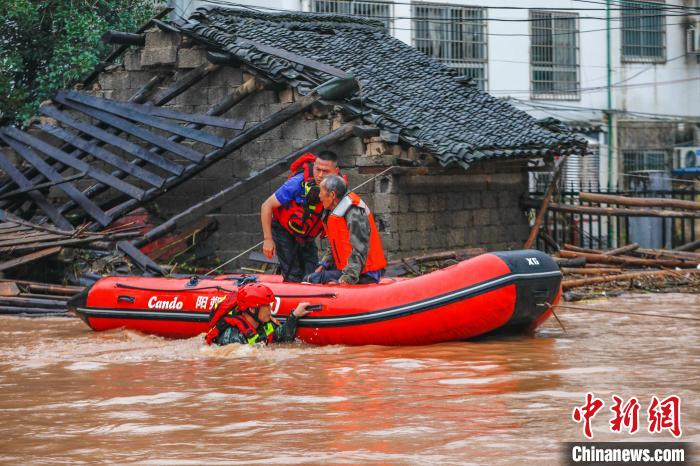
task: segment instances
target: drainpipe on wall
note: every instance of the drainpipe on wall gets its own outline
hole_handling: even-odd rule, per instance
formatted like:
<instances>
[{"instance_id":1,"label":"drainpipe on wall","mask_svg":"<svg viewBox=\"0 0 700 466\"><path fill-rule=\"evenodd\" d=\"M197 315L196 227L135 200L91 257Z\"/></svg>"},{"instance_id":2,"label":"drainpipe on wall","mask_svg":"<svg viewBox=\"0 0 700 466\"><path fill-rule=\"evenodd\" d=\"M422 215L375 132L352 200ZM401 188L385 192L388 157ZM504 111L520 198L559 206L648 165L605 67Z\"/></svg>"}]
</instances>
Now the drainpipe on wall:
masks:
<instances>
[{"instance_id":1,"label":"drainpipe on wall","mask_svg":"<svg viewBox=\"0 0 700 466\"><path fill-rule=\"evenodd\" d=\"M612 77L611 54L611 23L610 0L606 0L606 33L607 65L607 138L608 165L607 188L608 193L612 191L613 165L613 122L612 99ZM612 222L608 221L608 240L610 245L613 234Z\"/></svg>"}]
</instances>

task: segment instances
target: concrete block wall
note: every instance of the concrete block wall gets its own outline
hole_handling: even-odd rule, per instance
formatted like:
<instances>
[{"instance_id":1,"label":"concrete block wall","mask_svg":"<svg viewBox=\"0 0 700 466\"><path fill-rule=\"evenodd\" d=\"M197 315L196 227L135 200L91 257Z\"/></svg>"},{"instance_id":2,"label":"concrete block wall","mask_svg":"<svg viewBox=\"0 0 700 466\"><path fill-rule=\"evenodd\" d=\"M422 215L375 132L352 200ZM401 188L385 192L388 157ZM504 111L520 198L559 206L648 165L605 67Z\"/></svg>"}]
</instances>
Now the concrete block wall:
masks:
<instances>
[{"instance_id":1,"label":"concrete block wall","mask_svg":"<svg viewBox=\"0 0 700 466\"><path fill-rule=\"evenodd\" d=\"M518 206L519 197L528 190L525 164L493 161L480 164L466 172L461 169L428 169L426 174L382 175L373 180L374 174L393 164L397 156L429 163L431 157L415 149L387 143L379 138L362 139L353 137L330 148L339 155L339 164L351 187L370 181L357 191L373 210L389 259L445 249L483 246L490 250L520 247L528 235L527 219ZM340 115L328 108L306 112L268 132L191 179L158 198L150 207L157 209L163 218L167 218L267 166L284 156L312 142L338 126ZM165 88L189 70L206 62L205 50L184 41L178 35L152 30L147 33L146 48L130 50L125 56L123 65L101 74L98 95L125 101L158 72L171 72L172 76L160 85ZM285 181L287 174L265 182L210 214L218 223L218 229L209 240L222 261L234 256L262 240L259 212L261 203ZM229 95L249 77L239 68L225 66L208 76L169 103L168 107L189 113L203 113ZM223 116L244 119L247 126L254 125L293 102L299 97L292 89L260 91L241 102ZM238 132L231 130L205 129L228 139ZM193 148L205 153L215 148L193 143Z\"/></svg>"}]
</instances>

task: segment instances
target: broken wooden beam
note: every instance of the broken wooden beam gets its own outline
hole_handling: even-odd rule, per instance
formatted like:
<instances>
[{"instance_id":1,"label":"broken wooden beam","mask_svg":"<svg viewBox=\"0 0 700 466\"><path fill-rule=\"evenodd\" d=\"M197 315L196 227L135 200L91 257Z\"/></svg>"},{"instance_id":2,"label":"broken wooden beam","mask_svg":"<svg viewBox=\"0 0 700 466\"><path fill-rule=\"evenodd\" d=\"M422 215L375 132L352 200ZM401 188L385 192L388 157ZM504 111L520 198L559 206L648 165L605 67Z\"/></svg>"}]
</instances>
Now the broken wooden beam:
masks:
<instances>
[{"instance_id":1,"label":"broken wooden beam","mask_svg":"<svg viewBox=\"0 0 700 466\"><path fill-rule=\"evenodd\" d=\"M77 134L69 132L58 127L50 125L40 125L42 130L51 135L63 140L72 146L102 161L122 170L132 176L159 188L166 180L153 172L141 167L130 163L119 156L95 143L81 138Z\"/></svg>"},{"instance_id":2,"label":"broken wooden beam","mask_svg":"<svg viewBox=\"0 0 700 466\"><path fill-rule=\"evenodd\" d=\"M642 207L655 207L675 209L696 210L700 210L700 202L685 200L662 198L643 198L584 192L579 192L580 201L602 204L631 206Z\"/></svg>"},{"instance_id":3,"label":"broken wooden beam","mask_svg":"<svg viewBox=\"0 0 700 466\"><path fill-rule=\"evenodd\" d=\"M247 128L228 142L225 147L216 150L206 155L202 163L189 165L186 170L186 176L170 177L164 188L170 190L253 140L303 112L315 102L324 99L340 98L343 94L354 93L357 87L357 83L353 78L346 81L333 79L316 88L311 94L301 98L288 106L273 114L266 119L253 126ZM119 216L133 209L138 203L131 199L108 210L110 215ZM150 200L158 196L160 192L152 188L147 194L146 201Z\"/></svg>"},{"instance_id":4,"label":"broken wooden beam","mask_svg":"<svg viewBox=\"0 0 700 466\"><path fill-rule=\"evenodd\" d=\"M700 253L689 252L683 251L679 251L660 249L638 248L635 252L642 255L649 257L659 258L663 257L675 259L694 261L700 261Z\"/></svg>"},{"instance_id":5,"label":"broken wooden beam","mask_svg":"<svg viewBox=\"0 0 700 466\"><path fill-rule=\"evenodd\" d=\"M674 249L674 250L681 251L694 251L698 249L700 249L700 240L696 240L684 244Z\"/></svg>"},{"instance_id":6,"label":"broken wooden beam","mask_svg":"<svg viewBox=\"0 0 700 466\"><path fill-rule=\"evenodd\" d=\"M140 247L174 230L179 226L184 225L205 214L219 207L231 199L254 188L261 180L272 178L288 171L288 164L304 153L326 148L335 143L341 141L351 135L353 124L346 124L306 146L296 151L291 153L259 172L252 172L248 178L240 181L179 213L133 242L135 246Z\"/></svg>"},{"instance_id":7,"label":"broken wooden beam","mask_svg":"<svg viewBox=\"0 0 700 466\"><path fill-rule=\"evenodd\" d=\"M700 218L700 212L692 211L681 211L650 209L638 209L593 207L568 204L550 203L548 209L554 211L587 215L617 216L640 217L684 218ZM527 207L539 207L542 201L532 198L528 198L523 201L523 205Z\"/></svg>"},{"instance_id":8,"label":"broken wooden beam","mask_svg":"<svg viewBox=\"0 0 700 466\"><path fill-rule=\"evenodd\" d=\"M561 267L560 270L565 274L591 275L599 276L597 275L615 274L622 273L622 270L619 268L587 268L583 267L581 268L577 268Z\"/></svg>"},{"instance_id":9,"label":"broken wooden beam","mask_svg":"<svg viewBox=\"0 0 700 466\"><path fill-rule=\"evenodd\" d=\"M140 200L144 194L143 190L111 175L79 159L75 158L59 149L47 143L36 137L12 127L2 129L2 133L56 160L81 172L87 173L91 177L120 191L129 196ZM41 171L34 163L31 164ZM64 179L59 176L59 179Z\"/></svg>"},{"instance_id":10,"label":"broken wooden beam","mask_svg":"<svg viewBox=\"0 0 700 466\"><path fill-rule=\"evenodd\" d=\"M0 200L10 198L19 195L25 194L31 191L47 189L60 184L77 180L85 177L86 173L82 172L71 176L66 177L61 181L52 181L41 183L36 184L28 188L18 189L8 192L4 194L0 195Z\"/></svg>"},{"instance_id":11,"label":"broken wooden beam","mask_svg":"<svg viewBox=\"0 0 700 466\"><path fill-rule=\"evenodd\" d=\"M206 112L205 116L218 116L225 113L246 98L262 89L262 87L255 78L249 78L239 86L230 94L226 98ZM84 192L89 198L100 194L106 190L108 186L98 183L86 189ZM75 206L70 201L60 207L60 212L64 212ZM161 151L158 147L152 150L147 152L157 157ZM192 123L186 126L194 128L200 128L204 125ZM178 142L181 140L179 136L173 136L168 138L174 142ZM116 171L111 174L117 176L125 176L123 171ZM133 160L131 164L140 166L142 162L138 160ZM177 166L182 169L179 165Z\"/></svg>"},{"instance_id":12,"label":"broken wooden beam","mask_svg":"<svg viewBox=\"0 0 700 466\"><path fill-rule=\"evenodd\" d=\"M44 195L34 190L30 190L27 194L30 199L46 214L59 229L67 231L72 231L73 227L69 221L48 201ZM14 182L18 186L22 189L28 190L35 185L29 180L0 152L0 167Z\"/></svg>"},{"instance_id":13,"label":"broken wooden beam","mask_svg":"<svg viewBox=\"0 0 700 466\"><path fill-rule=\"evenodd\" d=\"M163 105L173 99L210 74L218 70L221 66L213 64L203 64L198 67L193 69L187 73L180 79L167 88L160 92L152 99L153 105L159 106Z\"/></svg>"},{"instance_id":14,"label":"broken wooden beam","mask_svg":"<svg viewBox=\"0 0 700 466\"><path fill-rule=\"evenodd\" d=\"M59 246L55 246L45 249L41 250L22 256L6 261L0 263L0 271L6 270L22 265L47 257L53 255L57 254L63 249Z\"/></svg>"},{"instance_id":15,"label":"broken wooden beam","mask_svg":"<svg viewBox=\"0 0 700 466\"><path fill-rule=\"evenodd\" d=\"M640 247L638 243L633 243L618 248L609 250L602 253L604 255L612 256L619 255L629 252L631 252L639 248Z\"/></svg>"},{"instance_id":16,"label":"broken wooden beam","mask_svg":"<svg viewBox=\"0 0 700 466\"><path fill-rule=\"evenodd\" d=\"M110 44L144 46L145 44L145 34L132 33L119 31L110 30L101 35L101 39L103 43Z\"/></svg>"},{"instance_id":17,"label":"broken wooden beam","mask_svg":"<svg viewBox=\"0 0 700 466\"><path fill-rule=\"evenodd\" d=\"M0 284L9 283L15 284L27 289L32 293L58 295L72 296L84 290L84 287L64 285L57 285L23 280L5 279L0 279Z\"/></svg>"},{"instance_id":18,"label":"broken wooden beam","mask_svg":"<svg viewBox=\"0 0 700 466\"><path fill-rule=\"evenodd\" d=\"M552 178L542 200L536 217L527 240L523 245L523 249L530 249L534 243L540 229L540 226L544 218L544 216L549 206L551 198L557 185L564 164L565 156L561 156L554 169Z\"/></svg>"},{"instance_id":19,"label":"broken wooden beam","mask_svg":"<svg viewBox=\"0 0 700 466\"><path fill-rule=\"evenodd\" d=\"M602 283L608 283L626 280L624 281L650 277L656 277L669 275L688 274L695 274L700 273L700 270L694 269L689 269L680 271L670 270L646 271L639 272L625 273L614 275L609 275L605 276L566 280L562 281L562 287L566 289Z\"/></svg>"},{"instance_id":20,"label":"broken wooden beam","mask_svg":"<svg viewBox=\"0 0 700 466\"><path fill-rule=\"evenodd\" d=\"M92 96L74 91L59 91L58 96L119 117L143 124L165 131L182 136L184 138L210 145L216 147L222 147L225 143L225 139L202 131L166 121L149 114L139 111L139 106L135 104L125 104L110 100Z\"/></svg>"},{"instance_id":21,"label":"broken wooden beam","mask_svg":"<svg viewBox=\"0 0 700 466\"><path fill-rule=\"evenodd\" d=\"M50 105L44 105L40 107L41 114L55 119L93 138L118 148L131 155L166 171L173 174L179 174L184 171L184 167L161 156L153 153L136 144L96 126L77 119L65 113Z\"/></svg>"},{"instance_id":22,"label":"broken wooden beam","mask_svg":"<svg viewBox=\"0 0 700 466\"><path fill-rule=\"evenodd\" d=\"M679 260L646 259L626 256L607 256L600 254L563 250L558 253L563 258L585 258L586 262L593 263L604 263L642 267L671 267L689 267L699 265L700 261L691 262Z\"/></svg>"},{"instance_id":23,"label":"broken wooden beam","mask_svg":"<svg viewBox=\"0 0 700 466\"><path fill-rule=\"evenodd\" d=\"M130 122L125 119L101 110L67 99L63 93L59 92L54 98L55 101L73 110L76 110L86 115L121 131L174 154L193 162L198 162L202 160L204 155L188 147L176 143L163 136L162 136Z\"/></svg>"},{"instance_id":24,"label":"broken wooden beam","mask_svg":"<svg viewBox=\"0 0 700 466\"><path fill-rule=\"evenodd\" d=\"M0 139L6 143L20 156L40 172L46 179L56 182L63 181L63 177L31 149L7 135L4 131L0 131ZM95 204L81 193L76 187L69 183L57 183L57 187L62 191L77 204L81 206L93 219L103 226L107 226L113 219L103 211Z\"/></svg>"}]
</instances>

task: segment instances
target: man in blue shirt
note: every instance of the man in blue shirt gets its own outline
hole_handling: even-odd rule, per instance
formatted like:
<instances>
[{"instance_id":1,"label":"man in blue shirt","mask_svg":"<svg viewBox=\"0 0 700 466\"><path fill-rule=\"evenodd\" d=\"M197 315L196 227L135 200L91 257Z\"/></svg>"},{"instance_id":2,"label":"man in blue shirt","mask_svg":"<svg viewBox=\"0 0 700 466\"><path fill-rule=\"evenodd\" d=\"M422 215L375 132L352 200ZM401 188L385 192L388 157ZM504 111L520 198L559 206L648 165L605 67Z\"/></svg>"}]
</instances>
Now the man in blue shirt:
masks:
<instances>
[{"instance_id":1,"label":"man in blue shirt","mask_svg":"<svg viewBox=\"0 0 700 466\"><path fill-rule=\"evenodd\" d=\"M277 254L285 281L301 282L303 277L311 273L316 269L318 260L318 250L314 239L323 232L322 219L323 208L318 197L320 183L327 175L338 175L337 157L333 152L323 151L316 156L306 153L291 165L291 170L293 175L261 205L261 221L264 239L263 252L268 259Z\"/></svg>"}]
</instances>

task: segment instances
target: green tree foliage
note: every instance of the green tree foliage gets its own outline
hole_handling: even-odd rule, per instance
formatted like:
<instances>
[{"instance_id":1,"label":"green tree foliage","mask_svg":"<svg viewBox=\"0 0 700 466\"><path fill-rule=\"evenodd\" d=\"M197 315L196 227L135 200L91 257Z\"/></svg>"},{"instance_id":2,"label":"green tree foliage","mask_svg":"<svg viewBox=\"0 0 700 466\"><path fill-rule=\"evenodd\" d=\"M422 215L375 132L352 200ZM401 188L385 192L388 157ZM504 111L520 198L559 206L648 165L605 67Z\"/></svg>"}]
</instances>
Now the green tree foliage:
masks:
<instances>
[{"instance_id":1,"label":"green tree foliage","mask_svg":"<svg viewBox=\"0 0 700 466\"><path fill-rule=\"evenodd\" d=\"M101 42L101 35L108 30L134 31L151 17L159 4L159 0L0 0L0 77L0 125L20 124L35 114L40 103L51 96L56 90L68 87L88 74L101 59L109 53L111 47Z\"/></svg>"}]
</instances>

